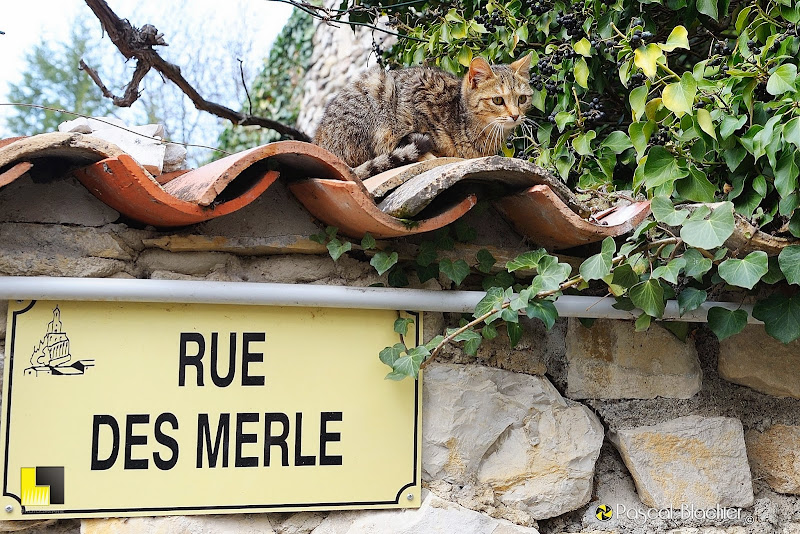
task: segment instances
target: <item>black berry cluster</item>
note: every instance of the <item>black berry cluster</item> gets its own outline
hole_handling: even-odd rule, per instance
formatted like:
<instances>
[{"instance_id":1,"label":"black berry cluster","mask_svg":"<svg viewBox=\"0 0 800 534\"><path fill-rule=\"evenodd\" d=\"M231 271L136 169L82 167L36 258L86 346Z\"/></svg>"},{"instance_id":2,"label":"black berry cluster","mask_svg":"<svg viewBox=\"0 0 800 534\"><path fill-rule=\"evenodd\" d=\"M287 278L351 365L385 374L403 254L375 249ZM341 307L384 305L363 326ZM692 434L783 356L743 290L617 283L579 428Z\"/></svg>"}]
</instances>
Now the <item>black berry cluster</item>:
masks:
<instances>
[{"instance_id":1,"label":"black berry cluster","mask_svg":"<svg viewBox=\"0 0 800 534\"><path fill-rule=\"evenodd\" d=\"M628 88L631 89L638 87L644 84L645 79L645 75L640 72L632 74L629 80L628 84Z\"/></svg>"},{"instance_id":2,"label":"black berry cluster","mask_svg":"<svg viewBox=\"0 0 800 534\"><path fill-rule=\"evenodd\" d=\"M713 46L713 50L715 54L726 56L728 56L734 51L727 41L716 41Z\"/></svg>"},{"instance_id":3,"label":"black berry cluster","mask_svg":"<svg viewBox=\"0 0 800 534\"><path fill-rule=\"evenodd\" d=\"M541 75L548 77L556 74L556 70L551 59L552 57L545 56L540 58L537 63L537 68Z\"/></svg>"},{"instance_id":4,"label":"black berry cluster","mask_svg":"<svg viewBox=\"0 0 800 534\"><path fill-rule=\"evenodd\" d=\"M786 38L790 37L794 37L798 36L798 31L797 27L791 26L787 31L783 33L778 35L773 43L770 48L771 53L777 52L780 48L781 44Z\"/></svg>"},{"instance_id":5,"label":"black berry cluster","mask_svg":"<svg viewBox=\"0 0 800 534\"><path fill-rule=\"evenodd\" d=\"M595 97L588 105L588 111L584 114L587 122L592 123L597 123L601 122L606 116L602 103L599 98Z\"/></svg>"},{"instance_id":6,"label":"black berry cluster","mask_svg":"<svg viewBox=\"0 0 800 534\"><path fill-rule=\"evenodd\" d=\"M761 48L756 41L755 41L751 39L747 41L747 45L751 52L755 55L759 55L761 52Z\"/></svg>"},{"instance_id":7,"label":"black berry cluster","mask_svg":"<svg viewBox=\"0 0 800 534\"><path fill-rule=\"evenodd\" d=\"M764 101L769 100L770 96L767 90L766 81L760 80L758 84L753 91L753 96L754 100L760 101Z\"/></svg>"},{"instance_id":8,"label":"black berry cluster","mask_svg":"<svg viewBox=\"0 0 800 534\"><path fill-rule=\"evenodd\" d=\"M502 19L498 10L494 10L491 14L485 13L475 16L474 20L485 27L487 31L492 32L498 27L506 25Z\"/></svg>"},{"instance_id":9,"label":"black berry cluster","mask_svg":"<svg viewBox=\"0 0 800 534\"><path fill-rule=\"evenodd\" d=\"M635 49L645 44L650 39L654 36L650 31L643 31L640 29L636 29L630 39L631 48Z\"/></svg>"},{"instance_id":10,"label":"black berry cluster","mask_svg":"<svg viewBox=\"0 0 800 534\"><path fill-rule=\"evenodd\" d=\"M552 2L548 0L523 0L523 7L529 7L533 15L542 15L546 13L552 9Z\"/></svg>"},{"instance_id":11,"label":"black berry cluster","mask_svg":"<svg viewBox=\"0 0 800 534\"><path fill-rule=\"evenodd\" d=\"M557 24L564 27L567 33L568 38L575 35L579 35L582 31L581 24L581 20L576 13L557 14L556 21Z\"/></svg>"},{"instance_id":12,"label":"black berry cluster","mask_svg":"<svg viewBox=\"0 0 800 534\"><path fill-rule=\"evenodd\" d=\"M664 145L668 142L669 138L669 134L666 130L660 129L652 135L650 139L650 143L654 145Z\"/></svg>"}]
</instances>

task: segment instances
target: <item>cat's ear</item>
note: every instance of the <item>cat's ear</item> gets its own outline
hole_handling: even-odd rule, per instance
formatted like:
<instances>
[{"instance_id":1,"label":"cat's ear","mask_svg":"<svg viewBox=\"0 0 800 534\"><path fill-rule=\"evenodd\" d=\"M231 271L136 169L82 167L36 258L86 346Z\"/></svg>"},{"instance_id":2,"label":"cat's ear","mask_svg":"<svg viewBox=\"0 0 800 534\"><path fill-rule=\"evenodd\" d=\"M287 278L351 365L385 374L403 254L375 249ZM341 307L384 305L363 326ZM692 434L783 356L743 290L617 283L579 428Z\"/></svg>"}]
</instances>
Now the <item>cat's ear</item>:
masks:
<instances>
[{"instance_id":1,"label":"cat's ear","mask_svg":"<svg viewBox=\"0 0 800 534\"><path fill-rule=\"evenodd\" d=\"M484 58L476 57L471 61L467 75L468 80L471 88L476 88L478 84L495 76L489 64Z\"/></svg>"},{"instance_id":2,"label":"cat's ear","mask_svg":"<svg viewBox=\"0 0 800 534\"><path fill-rule=\"evenodd\" d=\"M532 54L530 53L524 57L516 61L511 63L510 66L515 73L527 79L529 76L529 71L531 63L532 58Z\"/></svg>"}]
</instances>

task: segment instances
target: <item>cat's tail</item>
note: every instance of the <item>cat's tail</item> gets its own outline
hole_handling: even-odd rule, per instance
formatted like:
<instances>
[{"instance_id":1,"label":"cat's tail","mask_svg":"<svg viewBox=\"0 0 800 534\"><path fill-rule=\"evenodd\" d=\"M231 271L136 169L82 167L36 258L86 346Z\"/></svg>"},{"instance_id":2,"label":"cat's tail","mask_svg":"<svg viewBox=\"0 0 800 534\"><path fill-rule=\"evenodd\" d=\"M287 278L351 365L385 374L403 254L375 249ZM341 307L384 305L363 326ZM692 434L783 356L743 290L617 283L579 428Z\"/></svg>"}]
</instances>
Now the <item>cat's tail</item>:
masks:
<instances>
[{"instance_id":1,"label":"cat's tail","mask_svg":"<svg viewBox=\"0 0 800 534\"><path fill-rule=\"evenodd\" d=\"M434 143L428 134L412 133L405 137L398 146L398 147L388 154L382 154L358 166L353 169L354 173L362 180L390 169L415 162L419 160L421 156L434 150Z\"/></svg>"}]
</instances>

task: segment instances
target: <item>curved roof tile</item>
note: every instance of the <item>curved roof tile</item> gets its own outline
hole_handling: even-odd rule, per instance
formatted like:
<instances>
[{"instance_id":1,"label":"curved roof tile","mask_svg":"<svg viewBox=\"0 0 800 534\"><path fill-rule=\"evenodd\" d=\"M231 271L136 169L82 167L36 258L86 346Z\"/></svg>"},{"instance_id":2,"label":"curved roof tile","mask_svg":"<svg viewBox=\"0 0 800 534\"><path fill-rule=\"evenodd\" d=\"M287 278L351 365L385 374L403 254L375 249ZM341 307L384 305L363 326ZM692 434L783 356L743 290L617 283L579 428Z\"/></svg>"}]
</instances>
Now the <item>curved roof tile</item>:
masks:
<instances>
[{"instance_id":1,"label":"curved roof tile","mask_svg":"<svg viewBox=\"0 0 800 534\"><path fill-rule=\"evenodd\" d=\"M63 160L85 186L102 201L119 212L138 221L160 227L189 225L233 212L252 202L282 175L291 191L312 215L324 223L337 226L343 234L358 238L368 232L377 237L393 237L430 231L451 223L471 209L479 198L494 198L498 209L518 231L535 242L558 250L627 233L649 214L649 202L638 203L606 213L600 221L588 221L575 213L579 204L561 181L529 163L496 156L474 160L426 161L370 178L362 183L338 157L315 145L294 141L272 143L225 157L194 170L155 177L115 145L88 135L72 133L52 133L0 142L0 187L13 181L43 160Z\"/></svg>"}]
</instances>

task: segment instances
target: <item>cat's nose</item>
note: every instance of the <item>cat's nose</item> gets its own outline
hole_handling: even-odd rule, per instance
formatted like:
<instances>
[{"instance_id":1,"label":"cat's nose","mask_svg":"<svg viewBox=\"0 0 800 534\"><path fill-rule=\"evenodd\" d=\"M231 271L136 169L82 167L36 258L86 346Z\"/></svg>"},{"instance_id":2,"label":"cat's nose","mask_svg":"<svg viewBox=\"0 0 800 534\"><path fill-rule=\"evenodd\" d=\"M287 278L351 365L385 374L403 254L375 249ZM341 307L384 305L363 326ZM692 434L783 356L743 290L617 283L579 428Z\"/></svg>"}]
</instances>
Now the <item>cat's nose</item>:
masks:
<instances>
[{"instance_id":1,"label":"cat's nose","mask_svg":"<svg viewBox=\"0 0 800 534\"><path fill-rule=\"evenodd\" d=\"M513 120L511 121L516 121L518 119L519 115L517 114L513 115L510 115L510 118Z\"/></svg>"}]
</instances>

